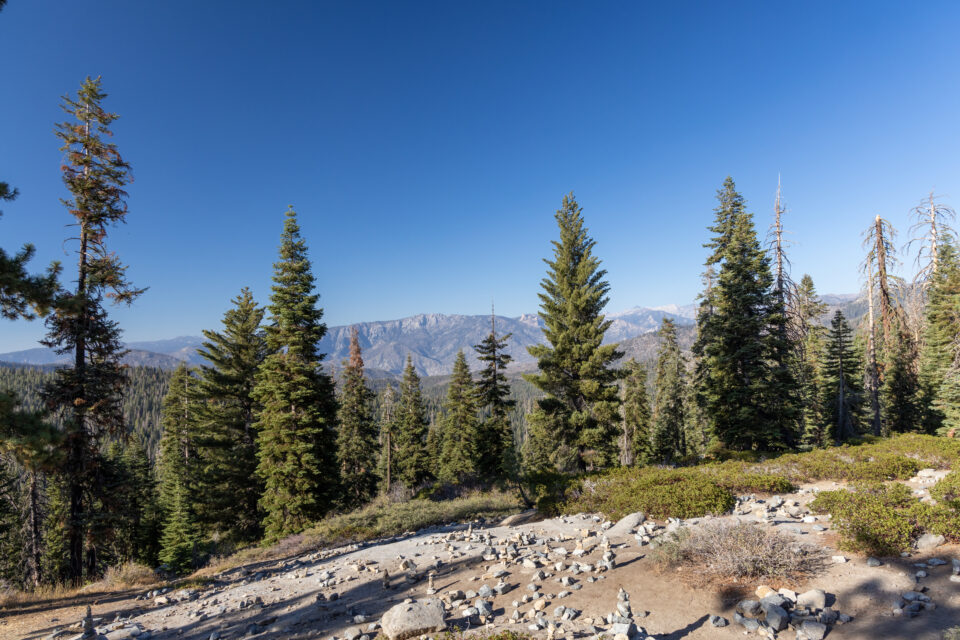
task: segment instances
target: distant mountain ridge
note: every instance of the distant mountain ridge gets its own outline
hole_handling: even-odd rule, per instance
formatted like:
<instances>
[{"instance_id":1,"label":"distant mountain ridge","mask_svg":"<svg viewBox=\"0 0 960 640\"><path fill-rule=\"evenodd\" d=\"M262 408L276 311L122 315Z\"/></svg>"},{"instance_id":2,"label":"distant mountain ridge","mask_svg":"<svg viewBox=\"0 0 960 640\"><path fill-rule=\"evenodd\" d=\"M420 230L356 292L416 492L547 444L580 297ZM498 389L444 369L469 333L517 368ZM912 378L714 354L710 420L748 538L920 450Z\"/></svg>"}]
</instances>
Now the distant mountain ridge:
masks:
<instances>
[{"instance_id":1,"label":"distant mountain ridge","mask_svg":"<svg viewBox=\"0 0 960 640\"><path fill-rule=\"evenodd\" d=\"M401 374L408 354L419 374L429 376L444 375L450 373L457 352L463 349L473 370L478 366L473 347L489 334L491 317L486 315L420 314L395 320L369 322L330 327L319 346L321 352L327 354L325 365L335 371L342 367L342 361L348 357L351 329L356 326L366 368L373 378ZM605 337L605 343L618 342L628 358L644 359L655 347L656 341L653 335L665 317L670 317L680 328L691 327L683 332L684 343L692 341L697 304L684 305L667 305L655 308L637 307L605 315L611 324ZM183 362L197 366L205 361L195 352L204 339L196 336L181 336L171 339L131 342L126 345L130 351L124 359L126 364L171 369ZM537 314L524 314L518 317L495 316L497 334L511 334L507 350L514 359L510 369L516 371L535 369L535 360L527 353L527 347L544 341L541 320ZM0 362L34 365L69 363L69 356L59 356L50 349L37 348L0 354ZM823 299L834 309L857 305L857 295L824 295Z\"/></svg>"}]
</instances>

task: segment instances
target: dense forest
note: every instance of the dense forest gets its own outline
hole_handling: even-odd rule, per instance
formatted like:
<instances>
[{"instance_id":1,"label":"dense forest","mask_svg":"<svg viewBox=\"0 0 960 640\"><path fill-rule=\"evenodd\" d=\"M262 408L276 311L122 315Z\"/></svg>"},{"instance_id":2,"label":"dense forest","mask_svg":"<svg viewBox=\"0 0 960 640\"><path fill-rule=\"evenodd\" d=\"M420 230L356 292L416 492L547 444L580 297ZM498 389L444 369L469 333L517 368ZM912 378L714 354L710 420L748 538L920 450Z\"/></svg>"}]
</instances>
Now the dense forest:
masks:
<instances>
[{"instance_id":1,"label":"dense forest","mask_svg":"<svg viewBox=\"0 0 960 640\"><path fill-rule=\"evenodd\" d=\"M785 215L778 195L767 245L761 243L754 216L729 176L721 185L711 223L695 330L675 326L669 319L629 356L617 344L604 344L609 283L582 209L572 193L563 197L539 298L545 343L528 348L538 368L517 378L493 317L487 338L472 348L481 367L471 372L462 350L450 376L422 380L409 361L400 380L368 379L357 337L334 379L317 348L326 331L307 245L293 207L285 213L270 298L262 304L241 288L218 326L204 331L203 365L172 371L124 366L120 327L110 317L111 306L133 304L144 290L126 280L126 267L109 246L110 231L126 219L129 168L115 145L100 79L86 79L75 96L62 99L68 120L58 125L67 213L78 231L70 243L77 259L69 274L61 264L31 274L32 246L0 257L0 310L7 321L43 320L48 330L42 344L70 357L70 365L54 368L0 367L0 577L17 587L96 580L109 566L133 560L181 574L199 566L212 554L301 532L329 514L351 510L378 499L440 498L492 487L515 491L532 504L549 485L544 477L590 473L619 466L694 464L744 451L791 451L910 431L954 437L960 418L960 263L952 224L955 213L931 194L916 207L909 240L920 257L914 279L898 279L896 229L881 216L864 222L863 297L857 323L838 309L829 315L809 275L793 280L783 239ZM0 182L0 200L15 202L17 189Z\"/></svg>"}]
</instances>

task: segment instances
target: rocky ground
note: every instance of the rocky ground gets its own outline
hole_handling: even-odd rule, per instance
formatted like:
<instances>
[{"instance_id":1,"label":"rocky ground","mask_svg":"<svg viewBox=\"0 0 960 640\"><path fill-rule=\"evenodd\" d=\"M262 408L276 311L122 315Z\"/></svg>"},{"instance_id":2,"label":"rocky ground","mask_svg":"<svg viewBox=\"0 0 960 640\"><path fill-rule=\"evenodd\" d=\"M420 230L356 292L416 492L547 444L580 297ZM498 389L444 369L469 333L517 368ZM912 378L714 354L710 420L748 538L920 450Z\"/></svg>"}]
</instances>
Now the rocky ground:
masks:
<instances>
[{"instance_id":1,"label":"rocky ground","mask_svg":"<svg viewBox=\"0 0 960 640\"><path fill-rule=\"evenodd\" d=\"M613 525L592 514L536 521L527 513L494 525L459 524L425 530L399 537L231 569L203 587L169 591L131 592L65 602L41 601L6 612L0 622L0 638L71 639L81 636L85 605L92 605L88 625L107 638L229 640L241 638L371 640L379 633L397 639L439 625L482 633L510 630L547 638L591 638L603 634L618 640L759 637L800 638L939 640L943 629L960 624L960 548L940 545L934 538L908 557L874 559L846 556L835 550L829 518L811 515L805 506L818 489L833 488L832 482L805 486L795 494L771 497L742 496L734 513L722 518L755 521L826 549L829 562L825 571L805 584L705 584L696 580L696 572L665 572L648 556L659 535L683 526L697 527L709 518L655 523L636 513ZM910 482L920 498L937 478L927 475Z\"/></svg>"}]
</instances>

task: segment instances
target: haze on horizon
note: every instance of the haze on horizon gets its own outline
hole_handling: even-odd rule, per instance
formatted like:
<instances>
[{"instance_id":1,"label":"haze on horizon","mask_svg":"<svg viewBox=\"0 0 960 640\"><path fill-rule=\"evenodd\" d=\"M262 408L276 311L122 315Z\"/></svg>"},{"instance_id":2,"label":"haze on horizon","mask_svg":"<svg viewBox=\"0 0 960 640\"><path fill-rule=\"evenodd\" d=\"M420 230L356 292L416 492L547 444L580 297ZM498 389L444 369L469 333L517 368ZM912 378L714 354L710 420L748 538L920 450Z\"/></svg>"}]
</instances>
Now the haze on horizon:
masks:
<instances>
[{"instance_id":1,"label":"haze on horizon","mask_svg":"<svg viewBox=\"0 0 960 640\"><path fill-rule=\"evenodd\" d=\"M66 211L54 123L63 120L58 98L75 92L84 76L102 76L119 149L133 167L128 224L111 232L111 241L136 285L151 288L132 308L112 311L130 341L160 339L212 329L241 287L248 286L266 303L284 211L290 203L299 211L328 325L399 318L420 313L487 314L492 299L503 316L534 312L562 195L575 191L613 288L607 311L690 303L698 293L715 192L726 175L733 175L762 231L770 222L778 176L782 178L794 274L811 273L821 294L858 291L861 232L878 213L889 219L906 242L910 210L932 189L960 208L959 91L950 73L960 62L953 40L960 18L956 3L841 5L821 1L788 8L754 1L732 6L550 3L341 3L290 2L264 9L262 3L192 3L181 0L143 7L118 0L78 3L10 1L0 21L0 59L29 61L6 70L0 112L0 177L22 193L1 208L0 245L11 252L27 241L38 247L33 272L55 258L70 262ZM4 322L0 352L32 348L45 330L40 322ZM81 56L76 53L76 32L81 23L87 35Z\"/></svg>"}]
</instances>

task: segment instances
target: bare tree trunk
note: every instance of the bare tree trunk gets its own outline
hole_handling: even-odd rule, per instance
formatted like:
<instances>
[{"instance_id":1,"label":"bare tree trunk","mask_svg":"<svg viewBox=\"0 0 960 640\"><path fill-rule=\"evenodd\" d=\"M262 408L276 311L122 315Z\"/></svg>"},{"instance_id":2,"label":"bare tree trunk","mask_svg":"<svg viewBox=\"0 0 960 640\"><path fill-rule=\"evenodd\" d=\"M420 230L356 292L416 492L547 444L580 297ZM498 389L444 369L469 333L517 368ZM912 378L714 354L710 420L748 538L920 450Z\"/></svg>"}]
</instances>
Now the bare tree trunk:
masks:
<instances>
[{"instance_id":1,"label":"bare tree trunk","mask_svg":"<svg viewBox=\"0 0 960 640\"><path fill-rule=\"evenodd\" d=\"M873 289L873 272L872 267L868 262L868 276L867 280L868 298L868 328L867 357L868 361L867 384L871 407L871 432L877 436L881 435L882 430L880 414L879 393L879 375L876 355L875 332L874 298Z\"/></svg>"},{"instance_id":2,"label":"bare tree trunk","mask_svg":"<svg viewBox=\"0 0 960 640\"><path fill-rule=\"evenodd\" d=\"M41 570L42 564L41 560L42 542L42 525L40 515L40 494L38 484L38 474L30 470L29 475L28 504L28 534L27 539L28 545L27 554L27 580L35 586L39 586L42 578Z\"/></svg>"},{"instance_id":3,"label":"bare tree trunk","mask_svg":"<svg viewBox=\"0 0 960 640\"><path fill-rule=\"evenodd\" d=\"M887 241L884 235L883 224L880 216L875 217L875 237L874 242L877 266L877 282L879 291L881 323L883 334L883 344L885 348L889 346L892 334L893 307L889 284L887 269Z\"/></svg>"}]
</instances>

